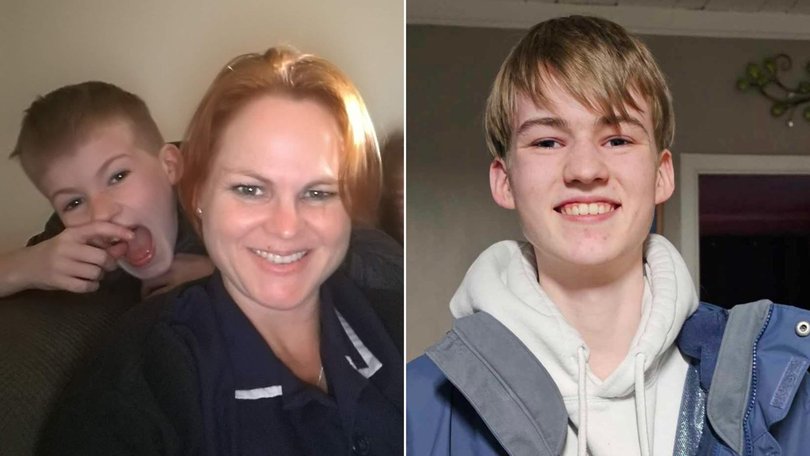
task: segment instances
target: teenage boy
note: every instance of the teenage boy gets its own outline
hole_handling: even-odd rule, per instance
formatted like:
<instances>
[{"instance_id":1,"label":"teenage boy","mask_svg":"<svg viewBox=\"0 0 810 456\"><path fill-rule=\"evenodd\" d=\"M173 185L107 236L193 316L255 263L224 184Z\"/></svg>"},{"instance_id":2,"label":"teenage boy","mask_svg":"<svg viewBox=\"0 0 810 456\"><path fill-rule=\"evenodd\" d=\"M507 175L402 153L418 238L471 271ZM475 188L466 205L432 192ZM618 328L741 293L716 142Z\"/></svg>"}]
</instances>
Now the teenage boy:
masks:
<instances>
[{"instance_id":1,"label":"teenage boy","mask_svg":"<svg viewBox=\"0 0 810 456\"><path fill-rule=\"evenodd\" d=\"M549 20L533 27L511 52L498 73L487 104L485 122L491 155L490 182L493 199L502 207L516 210L528 242L504 241L489 248L474 262L449 305L456 321L447 336L408 366L408 453L423 455L524 455L804 454L810 440L807 421L810 387L806 378L810 349L809 313L763 301L728 311L699 303L688 270L675 248L662 237L648 234L656 205L665 202L675 190L671 146L675 131L670 91L648 48L618 25L598 18L576 16Z\"/></svg>"},{"instance_id":2,"label":"teenage boy","mask_svg":"<svg viewBox=\"0 0 810 456\"><path fill-rule=\"evenodd\" d=\"M58 218L49 221L45 232L32 239L28 246L0 256L0 297L27 289L58 289L76 292L89 292L97 290L101 283L114 284L126 276L120 273L106 274L118 267L143 281L143 295L163 291L189 280L210 274L213 268L201 244L178 212L173 186L183 170L177 146L165 143L144 102L138 97L111 84L100 82L86 82L60 88L34 101L26 112L12 157L18 157L26 174L52 205Z\"/></svg>"}]
</instances>

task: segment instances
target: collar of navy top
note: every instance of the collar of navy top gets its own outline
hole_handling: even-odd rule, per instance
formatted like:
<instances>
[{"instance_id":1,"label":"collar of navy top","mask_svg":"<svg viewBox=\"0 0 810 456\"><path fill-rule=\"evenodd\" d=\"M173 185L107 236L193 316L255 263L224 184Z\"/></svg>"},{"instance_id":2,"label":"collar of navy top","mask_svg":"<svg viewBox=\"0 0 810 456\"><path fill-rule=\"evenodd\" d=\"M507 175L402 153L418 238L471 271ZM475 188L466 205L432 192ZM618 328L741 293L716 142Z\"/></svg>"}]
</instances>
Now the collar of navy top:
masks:
<instances>
[{"instance_id":1,"label":"collar of navy top","mask_svg":"<svg viewBox=\"0 0 810 456\"><path fill-rule=\"evenodd\" d=\"M210 282L209 292L214 299L214 304L228 355L234 371L235 390L234 397L239 400L253 400L280 397L304 386L275 355L252 324L228 294L221 279L221 275L217 272ZM335 308L332 295L328 288L328 284L324 284L320 293L321 313L321 351L323 366L331 388L337 387L340 382L333 377L347 366L357 372L365 379L371 378L382 366L381 362L359 337L342 313ZM337 363L329 360L340 359Z\"/></svg>"}]
</instances>

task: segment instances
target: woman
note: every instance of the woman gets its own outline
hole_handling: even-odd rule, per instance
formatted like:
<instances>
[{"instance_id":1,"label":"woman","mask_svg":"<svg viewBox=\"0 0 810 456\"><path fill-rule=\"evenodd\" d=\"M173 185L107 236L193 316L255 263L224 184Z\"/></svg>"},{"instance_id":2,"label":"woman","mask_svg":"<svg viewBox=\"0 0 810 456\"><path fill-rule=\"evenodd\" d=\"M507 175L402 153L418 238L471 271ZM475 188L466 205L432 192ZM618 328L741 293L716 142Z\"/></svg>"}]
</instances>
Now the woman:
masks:
<instances>
[{"instance_id":1,"label":"woman","mask_svg":"<svg viewBox=\"0 0 810 456\"><path fill-rule=\"evenodd\" d=\"M352 223L371 221L379 193L379 155L371 122L357 90L337 68L320 58L274 47L262 55L245 55L229 63L214 80L192 119L183 147L184 173L178 186L179 196L218 271L211 277L144 306L134 326L97 362L89 380L69 399L52 428L56 432L43 448L63 454L331 454L402 454L402 357L373 307L401 306L396 297L374 292L375 302L336 270L347 251Z\"/></svg>"}]
</instances>

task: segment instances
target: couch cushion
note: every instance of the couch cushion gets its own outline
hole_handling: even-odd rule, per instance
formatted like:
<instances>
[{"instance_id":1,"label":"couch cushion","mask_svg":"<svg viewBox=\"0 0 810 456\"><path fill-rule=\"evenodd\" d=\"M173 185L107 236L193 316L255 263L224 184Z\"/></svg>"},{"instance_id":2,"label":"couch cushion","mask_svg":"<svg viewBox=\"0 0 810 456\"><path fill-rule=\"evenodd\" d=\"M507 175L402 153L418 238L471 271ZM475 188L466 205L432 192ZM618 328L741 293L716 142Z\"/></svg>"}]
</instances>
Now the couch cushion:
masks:
<instances>
[{"instance_id":1,"label":"couch cushion","mask_svg":"<svg viewBox=\"0 0 810 456\"><path fill-rule=\"evenodd\" d=\"M59 291L31 290L0 299L0 436L0 454L33 454L37 437L58 396L75 371L91 359L94 351L104 340L111 326L123 312L132 306L138 295L138 282L133 280L113 288L107 287L90 294L76 294Z\"/></svg>"}]
</instances>

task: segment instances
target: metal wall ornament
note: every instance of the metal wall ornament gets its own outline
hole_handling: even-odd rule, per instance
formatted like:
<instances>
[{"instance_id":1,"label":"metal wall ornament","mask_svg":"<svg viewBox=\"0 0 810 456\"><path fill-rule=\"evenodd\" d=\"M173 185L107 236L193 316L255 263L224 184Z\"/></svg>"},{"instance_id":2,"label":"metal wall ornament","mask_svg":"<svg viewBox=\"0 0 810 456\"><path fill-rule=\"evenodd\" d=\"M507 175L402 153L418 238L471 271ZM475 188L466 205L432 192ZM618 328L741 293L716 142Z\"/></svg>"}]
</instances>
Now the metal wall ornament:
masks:
<instances>
[{"instance_id":1,"label":"metal wall ornament","mask_svg":"<svg viewBox=\"0 0 810 456\"><path fill-rule=\"evenodd\" d=\"M793 61L787 54L780 54L764 59L761 64L750 63L746 66L745 75L737 80L737 88L742 91L754 90L772 102L770 111L772 116L779 117L788 114L787 127L794 127L793 119L796 108L803 107L802 116L806 121L810 122L810 60L805 66L805 79L801 80L794 86L789 86L782 81L779 74L789 71L792 67Z\"/></svg>"}]
</instances>

